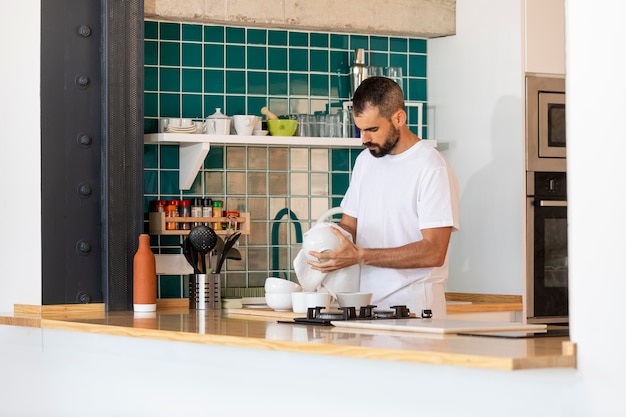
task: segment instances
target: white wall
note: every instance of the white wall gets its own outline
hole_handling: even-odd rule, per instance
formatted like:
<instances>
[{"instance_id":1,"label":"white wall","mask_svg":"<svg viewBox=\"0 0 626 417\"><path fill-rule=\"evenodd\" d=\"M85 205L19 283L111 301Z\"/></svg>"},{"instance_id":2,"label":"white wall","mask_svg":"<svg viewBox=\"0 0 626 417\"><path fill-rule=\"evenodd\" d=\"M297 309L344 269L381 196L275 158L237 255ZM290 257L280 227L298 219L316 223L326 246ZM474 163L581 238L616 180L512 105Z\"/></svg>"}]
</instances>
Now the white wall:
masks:
<instances>
[{"instance_id":1,"label":"white wall","mask_svg":"<svg viewBox=\"0 0 626 417\"><path fill-rule=\"evenodd\" d=\"M522 9L521 1L457 0L457 36L428 40L428 54L429 106L434 107L434 138L443 145L443 152L450 161L458 176L461 189L461 230L453 235L450 252L450 275L447 291L501 294L522 294L524 278L524 243L523 236L524 172Z\"/></svg>"},{"instance_id":2,"label":"white wall","mask_svg":"<svg viewBox=\"0 0 626 417\"><path fill-rule=\"evenodd\" d=\"M586 416L626 415L626 407L623 389L615 381L622 380L626 372L626 360L622 343L612 343L616 336L614 330L624 330L623 301L626 291L626 270L624 266L626 251L626 225L624 221L626 204L626 134L624 128L624 118L626 114L626 67L623 56L623 44L626 34L623 18L626 14L626 3L608 0L590 2L568 1L566 5L567 130L568 196L570 310L573 339L579 342L579 377L576 395L586 402Z\"/></svg>"},{"instance_id":3,"label":"white wall","mask_svg":"<svg viewBox=\"0 0 626 417\"><path fill-rule=\"evenodd\" d=\"M0 312L12 311L15 303L41 305L41 268L40 131L40 1L30 1L3 2L0 17L0 39L3 58L0 67L0 114L4 114L0 136L1 140L0 163L2 170L0 177L0 192L4 201L2 229L3 241L0 252Z\"/></svg>"}]
</instances>

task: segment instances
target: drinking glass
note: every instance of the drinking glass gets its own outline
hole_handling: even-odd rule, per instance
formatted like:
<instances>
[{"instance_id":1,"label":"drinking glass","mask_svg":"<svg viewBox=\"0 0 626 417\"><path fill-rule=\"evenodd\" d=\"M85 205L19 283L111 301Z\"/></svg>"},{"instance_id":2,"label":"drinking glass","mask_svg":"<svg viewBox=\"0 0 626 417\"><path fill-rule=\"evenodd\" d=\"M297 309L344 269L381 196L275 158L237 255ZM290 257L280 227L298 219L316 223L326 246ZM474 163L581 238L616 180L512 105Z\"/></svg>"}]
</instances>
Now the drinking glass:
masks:
<instances>
[{"instance_id":1,"label":"drinking glass","mask_svg":"<svg viewBox=\"0 0 626 417\"><path fill-rule=\"evenodd\" d=\"M384 68L380 66L370 66L366 69L368 70L367 75L368 77L379 76L383 76L384 74Z\"/></svg>"},{"instance_id":2,"label":"drinking glass","mask_svg":"<svg viewBox=\"0 0 626 417\"><path fill-rule=\"evenodd\" d=\"M398 84L399 84L402 89L403 87L403 82L402 67L392 66L388 66L390 67L386 67L386 76L394 81Z\"/></svg>"},{"instance_id":3,"label":"drinking glass","mask_svg":"<svg viewBox=\"0 0 626 417\"><path fill-rule=\"evenodd\" d=\"M299 114L297 115L298 127L297 136L304 137L308 137L312 136L311 133L310 119L310 115L306 114Z\"/></svg>"}]
</instances>

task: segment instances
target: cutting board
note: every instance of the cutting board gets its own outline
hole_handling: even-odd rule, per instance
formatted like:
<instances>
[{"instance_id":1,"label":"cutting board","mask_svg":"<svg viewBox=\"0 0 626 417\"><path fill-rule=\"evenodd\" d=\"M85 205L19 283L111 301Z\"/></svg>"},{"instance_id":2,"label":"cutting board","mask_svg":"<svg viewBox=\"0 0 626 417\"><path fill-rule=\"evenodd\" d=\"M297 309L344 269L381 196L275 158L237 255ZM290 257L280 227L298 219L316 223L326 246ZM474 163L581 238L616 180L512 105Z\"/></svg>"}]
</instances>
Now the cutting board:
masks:
<instances>
[{"instance_id":1,"label":"cutting board","mask_svg":"<svg viewBox=\"0 0 626 417\"><path fill-rule=\"evenodd\" d=\"M235 308L225 310L228 315L245 315L250 316L273 317L279 319L292 319L298 317L306 317L306 314L300 313L294 313L290 311L276 311L268 307L266 308L243 308L239 309Z\"/></svg>"},{"instance_id":2,"label":"cutting board","mask_svg":"<svg viewBox=\"0 0 626 417\"><path fill-rule=\"evenodd\" d=\"M539 331L548 329L545 324L526 324L510 322L493 322L438 319L389 319L379 320L363 320L331 321L335 327L370 329L368 330L384 330L408 332L415 332L445 334L452 334L466 332L485 332L508 331Z\"/></svg>"}]
</instances>

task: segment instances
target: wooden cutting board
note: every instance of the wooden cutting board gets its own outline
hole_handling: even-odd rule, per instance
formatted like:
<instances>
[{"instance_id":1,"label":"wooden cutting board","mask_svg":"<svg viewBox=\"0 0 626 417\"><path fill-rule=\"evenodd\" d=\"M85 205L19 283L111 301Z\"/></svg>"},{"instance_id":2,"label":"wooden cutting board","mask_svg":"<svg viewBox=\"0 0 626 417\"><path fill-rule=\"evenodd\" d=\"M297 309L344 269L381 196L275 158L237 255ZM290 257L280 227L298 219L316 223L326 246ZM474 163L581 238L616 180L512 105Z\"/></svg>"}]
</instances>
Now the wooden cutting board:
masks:
<instances>
[{"instance_id":1,"label":"wooden cutting board","mask_svg":"<svg viewBox=\"0 0 626 417\"><path fill-rule=\"evenodd\" d=\"M493 322L438 319L391 319L387 320L361 320L333 321L332 324L337 327L356 328L375 330L382 330L446 334L451 334L469 332L486 332L509 331L545 331L548 327L544 324L526 324L511 322Z\"/></svg>"},{"instance_id":2,"label":"wooden cutting board","mask_svg":"<svg viewBox=\"0 0 626 417\"><path fill-rule=\"evenodd\" d=\"M276 311L270 308L234 308L224 310L229 315L243 315L252 316L271 317L279 319L285 319L289 320L298 317L306 317L306 313L294 313L290 311Z\"/></svg>"}]
</instances>

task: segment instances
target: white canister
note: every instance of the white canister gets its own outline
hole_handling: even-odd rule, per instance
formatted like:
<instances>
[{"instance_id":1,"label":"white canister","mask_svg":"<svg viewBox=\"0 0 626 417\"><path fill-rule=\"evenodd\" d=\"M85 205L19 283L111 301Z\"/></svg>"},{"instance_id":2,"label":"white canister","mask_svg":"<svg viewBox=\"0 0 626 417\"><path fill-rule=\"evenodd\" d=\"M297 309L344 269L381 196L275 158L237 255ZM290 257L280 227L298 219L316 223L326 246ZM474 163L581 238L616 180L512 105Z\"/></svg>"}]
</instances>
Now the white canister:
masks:
<instances>
[{"instance_id":1,"label":"white canister","mask_svg":"<svg viewBox=\"0 0 626 417\"><path fill-rule=\"evenodd\" d=\"M210 135L226 135L230 134L231 124L231 119L227 116L222 113L220 108L216 108L215 113L210 116L206 119L206 133Z\"/></svg>"}]
</instances>

